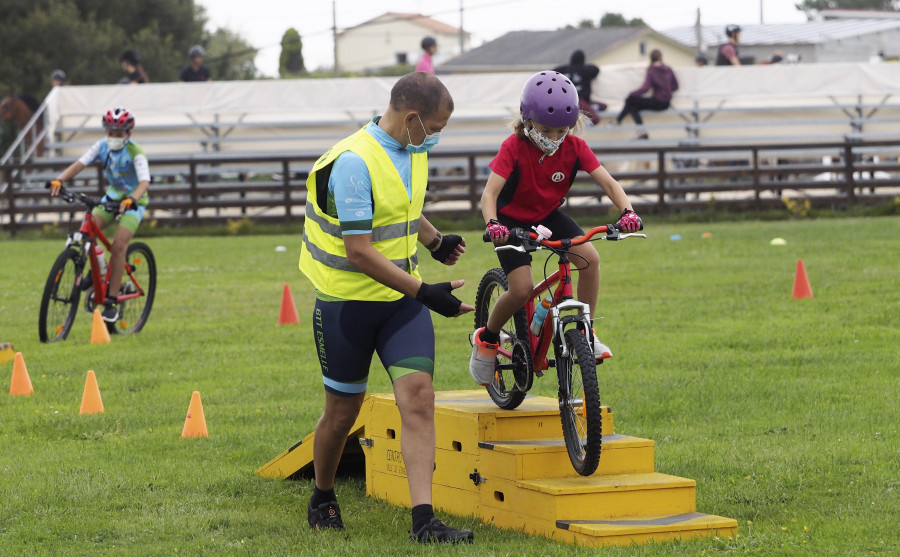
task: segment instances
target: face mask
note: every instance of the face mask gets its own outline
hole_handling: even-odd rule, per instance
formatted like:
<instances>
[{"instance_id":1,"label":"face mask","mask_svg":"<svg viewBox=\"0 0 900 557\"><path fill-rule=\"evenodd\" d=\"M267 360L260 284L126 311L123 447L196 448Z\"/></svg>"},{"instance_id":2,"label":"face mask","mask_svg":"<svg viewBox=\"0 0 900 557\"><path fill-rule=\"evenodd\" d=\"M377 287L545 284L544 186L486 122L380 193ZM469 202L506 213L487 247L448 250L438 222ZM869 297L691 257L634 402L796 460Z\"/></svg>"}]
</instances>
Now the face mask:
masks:
<instances>
[{"instance_id":1,"label":"face mask","mask_svg":"<svg viewBox=\"0 0 900 557\"><path fill-rule=\"evenodd\" d=\"M126 138L106 137L106 142L110 150L115 151L121 150L125 146Z\"/></svg>"},{"instance_id":2,"label":"face mask","mask_svg":"<svg viewBox=\"0 0 900 557\"><path fill-rule=\"evenodd\" d=\"M413 145L411 142L411 136L407 127L409 142L405 148L408 151L415 154L425 153L429 151L440 142L439 141L440 131L429 135L425 129L420 117L417 114L424 133L425 131L425 137L422 143L418 145Z\"/></svg>"},{"instance_id":3,"label":"face mask","mask_svg":"<svg viewBox=\"0 0 900 557\"><path fill-rule=\"evenodd\" d=\"M547 156L552 156L558 149L564 140L568 133L568 129L559 140L551 140L542 134L533 126L526 128L525 132L528 138Z\"/></svg>"}]
</instances>

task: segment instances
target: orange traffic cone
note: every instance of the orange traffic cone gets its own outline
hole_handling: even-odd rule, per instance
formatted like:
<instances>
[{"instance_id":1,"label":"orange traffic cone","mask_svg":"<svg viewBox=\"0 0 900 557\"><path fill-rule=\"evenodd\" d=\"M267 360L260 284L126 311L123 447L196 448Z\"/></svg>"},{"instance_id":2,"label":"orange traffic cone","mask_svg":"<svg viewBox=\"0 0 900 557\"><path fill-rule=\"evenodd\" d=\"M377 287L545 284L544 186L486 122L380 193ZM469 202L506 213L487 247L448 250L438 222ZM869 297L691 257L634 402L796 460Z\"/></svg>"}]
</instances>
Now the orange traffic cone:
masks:
<instances>
[{"instance_id":1,"label":"orange traffic cone","mask_svg":"<svg viewBox=\"0 0 900 557\"><path fill-rule=\"evenodd\" d=\"M14 356L14 362L9 394L12 395L19 395L28 396L35 393L27 371L23 356L20 352L16 352Z\"/></svg>"},{"instance_id":2,"label":"orange traffic cone","mask_svg":"<svg viewBox=\"0 0 900 557\"><path fill-rule=\"evenodd\" d=\"M91 334L91 344L111 343L111 339L105 322L103 320L99 309L95 309L93 313L92 329Z\"/></svg>"},{"instance_id":3,"label":"orange traffic cone","mask_svg":"<svg viewBox=\"0 0 900 557\"><path fill-rule=\"evenodd\" d=\"M283 289L283 293L278 323L279 325L292 324L299 324L299 316L289 287L286 283Z\"/></svg>"},{"instance_id":4,"label":"orange traffic cone","mask_svg":"<svg viewBox=\"0 0 900 557\"><path fill-rule=\"evenodd\" d=\"M208 437L208 432L207 428L199 391L194 391L192 395L182 433L182 438L193 437Z\"/></svg>"},{"instance_id":5,"label":"orange traffic cone","mask_svg":"<svg viewBox=\"0 0 900 557\"><path fill-rule=\"evenodd\" d=\"M104 413L104 408L99 389L95 374L93 370L88 370L80 410L80 414L85 414Z\"/></svg>"},{"instance_id":6,"label":"orange traffic cone","mask_svg":"<svg viewBox=\"0 0 900 557\"><path fill-rule=\"evenodd\" d=\"M798 259L793 286L793 298L798 299L807 298L812 298L813 296L805 268L802 259Z\"/></svg>"}]
</instances>

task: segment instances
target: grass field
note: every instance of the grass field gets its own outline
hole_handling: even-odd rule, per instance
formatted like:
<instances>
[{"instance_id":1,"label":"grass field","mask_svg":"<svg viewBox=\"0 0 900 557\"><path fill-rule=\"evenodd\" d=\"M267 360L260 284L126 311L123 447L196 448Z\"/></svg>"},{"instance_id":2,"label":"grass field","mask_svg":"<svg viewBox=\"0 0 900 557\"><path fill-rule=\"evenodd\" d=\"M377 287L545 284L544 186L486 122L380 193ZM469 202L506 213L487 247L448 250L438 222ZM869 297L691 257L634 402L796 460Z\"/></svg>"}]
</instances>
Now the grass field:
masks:
<instances>
[{"instance_id":1,"label":"grass field","mask_svg":"<svg viewBox=\"0 0 900 557\"><path fill-rule=\"evenodd\" d=\"M337 489L348 530L343 533L315 533L306 526L304 511L311 483L262 480L253 471L311 431L322 408L322 388L308 321L314 296L296 266L300 236L150 237L160 270L156 303L144 332L103 345L90 345L90 315L80 312L68 342L50 345L38 343L37 314L46 274L63 241L0 239L0 338L23 353L36 394L26 397L0 395L0 555L138 554L367 555L737 555L900 555L900 245L900 217L759 223L648 225L649 240L597 245L604 263L598 332L616 357L602 367L601 399L614 410L617 432L656 440L656 470L697 480L698 510L738 519L739 537L595 550L577 548L486 526L471 518L454 518L452 524L475 530L475 546L422 548L406 541L409 512L366 497L363 479L343 480ZM435 385L440 390L475 388L468 375L470 316L450 321L435 315L438 357ZM428 282L466 278L461 297L472 302L480 275L497 260L470 230L468 252L458 266L445 269L426 257L421 269ZM180 439L192 391L201 391L210 438ZM78 415L86 371L95 370L106 409L104 415ZM276 326L283 285L289 283L301 316L302 326ZM803 258L815 298L792 300L791 290L797 258ZM387 377L377 364L370 379L370 392L389 392ZM536 380L535 393L553 396L555 380L550 376ZM12 363L0 365L6 390ZM785 238L787 246L769 246L773 237Z\"/></svg>"}]
</instances>

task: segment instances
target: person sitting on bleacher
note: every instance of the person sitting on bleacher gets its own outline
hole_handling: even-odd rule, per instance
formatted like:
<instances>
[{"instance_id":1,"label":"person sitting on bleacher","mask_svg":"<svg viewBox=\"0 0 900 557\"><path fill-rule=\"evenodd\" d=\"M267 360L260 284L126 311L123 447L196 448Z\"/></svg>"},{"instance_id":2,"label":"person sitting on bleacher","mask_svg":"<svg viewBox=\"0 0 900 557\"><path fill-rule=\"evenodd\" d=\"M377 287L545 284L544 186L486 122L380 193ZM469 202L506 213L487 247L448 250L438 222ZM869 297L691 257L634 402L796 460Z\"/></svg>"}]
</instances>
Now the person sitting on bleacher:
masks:
<instances>
[{"instance_id":1,"label":"person sitting on bleacher","mask_svg":"<svg viewBox=\"0 0 900 557\"><path fill-rule=\"evenodd\" d=\"M669 108L674 93L679 87L677 79L672 69L662 62L661 50L655 49L650 54L651 63L646 72L644 81L641 87L629 93L625 101L624 107L615 120L614 124L619 126L626 115L630 115L638 126L643 126L643 121L640 114L641 110L663 111ZM637 139L648 139L648 134L641 129L636 136ZM648 91L652 92L650 97L643 97Z\"/></svg>"}]
</instances>

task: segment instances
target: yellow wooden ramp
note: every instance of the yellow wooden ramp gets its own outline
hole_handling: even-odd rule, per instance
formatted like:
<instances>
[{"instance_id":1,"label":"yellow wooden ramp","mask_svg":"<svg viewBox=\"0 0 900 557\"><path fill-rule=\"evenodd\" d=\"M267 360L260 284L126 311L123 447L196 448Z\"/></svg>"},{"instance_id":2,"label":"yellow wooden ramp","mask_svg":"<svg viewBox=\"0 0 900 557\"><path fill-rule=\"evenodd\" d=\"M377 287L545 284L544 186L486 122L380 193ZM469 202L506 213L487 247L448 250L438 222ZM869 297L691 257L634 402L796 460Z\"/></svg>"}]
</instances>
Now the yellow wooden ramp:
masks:
<instances>
[{"instance_id":1,"label":"yellow wooden ramp","mask_svg":"<svg viewBox=\"0 0 900 557\"><path fill-rule=\"evenodd\" d=\"M696 481L654 472L654 441L614 433L612 411L604 406L602 423L603 445L599 468L591 477L581 477L571 467L563 441L557 400L530 396L514 411L498 409L485 390L437 392L435 417L437 444L433 494L435 507L460 516L476 516L487 523L581 545L594 546L614 544L624 545L699 536L732 536L737 530L737 520L696 512ZM403 506L411 505L400 446L400 417L392 394L368 395L345 448L342 464L356 462L364 454L367 495ZM256 471L259 476L276 479L312 477L312 433Z\"/></svg>"}]
</instances>

